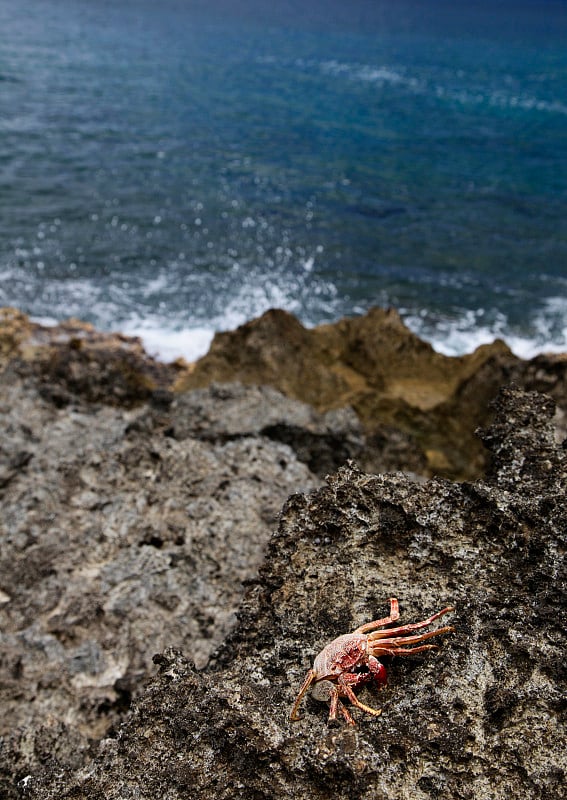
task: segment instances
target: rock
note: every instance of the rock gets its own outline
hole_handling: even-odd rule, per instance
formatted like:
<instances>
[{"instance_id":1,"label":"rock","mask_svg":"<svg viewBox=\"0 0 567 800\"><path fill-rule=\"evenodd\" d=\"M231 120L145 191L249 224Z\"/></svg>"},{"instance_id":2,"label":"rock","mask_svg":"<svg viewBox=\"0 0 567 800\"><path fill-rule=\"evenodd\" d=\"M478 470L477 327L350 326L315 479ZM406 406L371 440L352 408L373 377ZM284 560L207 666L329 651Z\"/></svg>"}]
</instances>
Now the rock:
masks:
<instances>
[{"instance_id":1,"label":"rock","mask_svg":"<svg viewBox=\"0 0 567 800\"><path fill-rule=\"evenodd\" d=\"M436 474L459 480L480 478L486 467L486 450L473 431L490 423L490 405L501 387L513 382L527 390L546 391L557 403L556 426L560 437L567 435L567 355L542 355L528 362L517 358L500 340L461 357L445 357L410 332L393 309L372 309L362 316L306 330L293 315L274 309L234 331L217 334L207 355L191 366L180 360L166 366L147 356L138 338L97 332L92 326L73 319L54 327L37 325L15 309L0 309L0 366L8 364L18 375L36 378L45 399L61 408L81 400L132 409L146 402L165 412L176 394L226 383L273 387L288 398L310 406L320 417L313 416L308 429L294 430L291 423L273 426L274 438L293 443L294 451L321 476L334 469L347 457L354 457L362 468L372 471L404 469L428 476ZM245 412L245 402L232 401L234 414ZM0 470L0 480L10 480L11 468L7 464L5 478Z\"/></svg>"},{"instance_id":2,"label":"rock","mask_svg":"<svg viewBox=\"0 0 567 800\"><path fill-rule=\"evenodd\" d=\"M442 355L409 331L395 310L375 308L363 316L343 319L336 323L306 330L292 314L279 310L272 310L231 332L216 334L209 351L179 383L179 389L195 388L207 385L213 381L224 382L237 379L245 383L273 385L287 395L311 404L320 411L350 405L359 408L363 418L371 414L374 396L378 394L382 403L389 399L404 398L407 404L424 412L448 400L460 385L493 354L505 354L515 360L502 342L480 349L470 356L451 358Z\"/></svg>"},{"instance_id":3,"label":"rock","mask_svg":"<svg viewBox=\"0 0 567 800\"><path fill-rule=\"evenodd\" d=\"M186 648L197 665L202 666L233 625L244 581L255 576L283 501L292 493L319 483L288 446L255 434L215 443L187 436L181 441L166 434L145 406L135 410L74 402L61 408L46 399L44 376L22 377L9 366L0 376L0 408L3 426L0 454L0 737L21 728L26 743L34 739L47 719L51 736L66 736L75 754L56 756L67 766L88 750L88 740L103 737L120 720L152 668L152 654L171 644ZM152 424L139 424L148 414Z\"/></svg>"},{"instance_id":4,"label":"rock","mask_svg":"<svg viewBox=\"0 0 567 800\"><path fill-rule=\"evenodd\" d=\"M367 435L354 411L348 407L335 409L322 414L309 405L289 398L270 386L226 384L213 384L207 388L176 394L170 413L172 436L182 440L189 436L209 441L224 442L247 436L260 436L289 445L300 461L305 463L313 473L321 477L336 470L350 459L355 459L361 467L374 472L404 470L418 473L425 470L426 459L414 440L396 429L378 428L373 435Z\"/></svg>"},{"instance_id":5,"label":"rock","mask_svg":"<svg viewBox=\"0 0 567 800\"><path fill-rule=\"evenodd\" d=\"M139 338L116 333L103 333L96 331L92 325L72 319L55 326L44 326L30 321L28 317L15 309L0 309L0 370L12 362L11 368L21 375L39 378L43 395L57 406L65 406L78 397L90 402L99 402L127 407L135 406L155 397L159 398L178 379L180 370L186 368L180 363L166 365L156 361L147 355Z\"/></svg>"},{"instance_id":6,"label":"rock","mask_svg":"<svg viewBox=\"0 0 567 800\"><path fill-rule=\"evenodd\" d=\"M25 745L15 735L3 760L25 785L26 797L35 798L203 798L261 797L280 798L438 798L449 800L560 798L566 777L567 757L564 745L565 693L566 570L563 555L567 530L565 449L555 443L552 402L544 396L508 389L499 395L492 424L482 435L492 457L486 478L473 484L457 484L438 478L418 485L403 474L368 475L351 465L340 469L319 491L290 497L283 510L277 534L271 540L257 579L251 580L238 612L238 622L203 669L197 670L176 644L153 658L160 671L136 700L119 730L102 741L91 761L77 769L53 752L45 761L34 734ZM301 722L291 723L288 716L298 687L315 654L334 637L386 612L392 595L400 599L402 621L418 621L449 603L455 605L455 633L443 637L438 650L407 658L384 659L390 676L386 689L363 688L361 698L384 711L379 719L354 710L358 726L327 727L327 706L307 697ZM98 669L98 655L82 651L91 671Z\"/></svg>"},{"instance_id":7,"label":"rock","mask_svg":"<svg viewBox=\"0 0 567 800\"><path fill-rule=\"evenodd\" d=\"M193 366L156 364L136 339L98 332L76 320L48 329L11 309L0 313L0 797L111 797L266 797L457 798L558 796L566 773L561 733L565 712L565 455L567 357L549 355L521 362L499 343L459 359L446 359L408 332L394 312L378 312L307 331L292 316L276 311L217 339L209 355ZM357 728L328 728L326 706L306 697L301 723L287 720L294 695L314 656L332 637L386 612L392 595L399 596L404 621L420 619L450 602L457 606L455 635L445 637L438 653L386 661L391 680L381 696L367 686L360 697L385 709L379 720L357 715ZM419 483L411 472L483 477L457 485L441 478ZM556 399L511 388L497 394L510 380Z\"/></svg>"},{"instance_id":8,"label":"rock","mask_svg":"<svg viewBox=\"0 0 567 800\"><path fill-rule=\"evenodd\" d=\"M273 310L231 332L217 334L208 353L187 373L182 373L176 386L178 390L201 388L210 384L237 381L246 384L271 385L287 396L311 405L320 413L351 406L360 419L366 436L398 430L427 459L422 472L460 479L472 479L480 476L485 468L486 452L474 434L475 429L490 422L490 403L497 395L499 388L513 380L526 389L542 389L554 395L564 416L567 411L567 357L541 356L531 362L520 361L501 341L479 347L474 353L458 357L445 357L410 332L393 309L375 309L362 316L310 329L304 328L295 317L283 311Z\"/></svg>"},{"instance_id":9,"label":"rock","mask_svg":"<svg viewBox=\"0 0 567 800\"><path fill-rule=\"evenodd\" d=\"M13 358L22 354L22 347L25 341L31 337L33 325L25 314L18 310L10 307L0 308L0 370Z\"/></svg>"}]
</instances>

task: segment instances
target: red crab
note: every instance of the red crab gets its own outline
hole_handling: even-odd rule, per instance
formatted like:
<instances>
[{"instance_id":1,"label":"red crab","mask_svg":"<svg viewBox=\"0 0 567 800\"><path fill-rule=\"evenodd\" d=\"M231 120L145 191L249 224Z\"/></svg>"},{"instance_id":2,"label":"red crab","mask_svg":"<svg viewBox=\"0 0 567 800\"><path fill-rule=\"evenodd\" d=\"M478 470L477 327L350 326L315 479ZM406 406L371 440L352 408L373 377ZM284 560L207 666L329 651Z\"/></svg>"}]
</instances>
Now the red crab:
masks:
<instances>
[{"instance_id":1,"label":"red crab","mask_svg":"<svg viewBox=\"0 0 567 800\"><path fill-rule=\"evenodd\" d=\"M373 680L380 686L386 684L386 670L377 657L382 656L405 656L431 649L437 649L435 645L428 644L407 648L406 645L414 645L432 637L454 631L452 625L415 635L409 635L428 626L446 613L454 611L454 607L447 607L423 621L381 631L373 630L390 624L400 619L397 598L390 598L390 616L361 625L354 632L340 636L328 644L316 657L312 668L308 672L296 698L291 714L291 721L299 720L298 711L302 699L313 683L316 699L330 700L329 722L335 721L339 710L348 724L355 725L354 720L339 698L346 698L356 707L377 717L382 711L367 706L358 700L353 689ZM355 671L364 666L368 671Z\"/></svg>"}]
</instances>

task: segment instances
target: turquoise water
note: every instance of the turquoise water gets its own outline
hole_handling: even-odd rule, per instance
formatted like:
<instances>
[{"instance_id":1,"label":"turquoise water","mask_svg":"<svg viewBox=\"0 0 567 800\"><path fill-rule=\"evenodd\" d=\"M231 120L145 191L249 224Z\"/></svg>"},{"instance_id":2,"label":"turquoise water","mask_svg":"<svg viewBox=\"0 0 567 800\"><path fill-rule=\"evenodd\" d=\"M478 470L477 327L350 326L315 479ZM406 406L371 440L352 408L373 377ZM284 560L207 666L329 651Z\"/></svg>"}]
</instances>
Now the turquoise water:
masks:
<instances>
[{"instance_id":1,"label":"turquoise water","mask_svg":"<svg viewBox=\"0 0 567 800\"><path fill-rule=\"evenodd\" d=\"M309 325L361 312L373 305L395 305L413 329L445 352L463 352L499 334L524 356L544 349L567 349L567 3L549 1L454 4L440 1L311 2L306 12L299 2L176 1L0 0L0 304L14 304L38 318L56 320L74 315L104 328L142 333L150 347L166 357L182 353L193 358L205 349L214 330L231 328L273 306L288 308Z\"/></svg>"}]
</instances>

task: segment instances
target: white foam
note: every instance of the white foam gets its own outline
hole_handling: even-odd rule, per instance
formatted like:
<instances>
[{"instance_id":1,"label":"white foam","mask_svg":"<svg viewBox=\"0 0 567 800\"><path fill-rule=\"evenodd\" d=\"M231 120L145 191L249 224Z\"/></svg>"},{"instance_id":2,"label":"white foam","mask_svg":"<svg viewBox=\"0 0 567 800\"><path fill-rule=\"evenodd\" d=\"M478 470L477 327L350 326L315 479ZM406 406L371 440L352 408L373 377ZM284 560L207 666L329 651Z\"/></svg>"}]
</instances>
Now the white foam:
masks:
<instances>
[{"instance_id":1,"label":"white foam","mask_svg":"<svg viewBox=\"0 0 567 800\"><path fill-rule=\"evenodd\" d=\"M482 323L483 313L482 309L465 312L461 317L454 319L441 319L433 321L424 314L414 314L401 312L404 321L413 332L432 345L436 351L449 356L457 356L472 352L481 345L493 343L497 338L503 340L516 356L525 359L530 359L541 353L556 353L567 352L567 300L563 298L549 298L541 309L525 321L529 324L530 335L514 332L504 314L497 314L490 325Z\"/></svg>"},{"instance_id":2,"label":"white foam","mask_svg":"<svg viewBox=\"0 0 567 800\"><path fill-rule=\"evenodd\" d=\"M120 289L114 286L111 297L101 302L91 282L84 281L75 285L75 298L68 292L52 304L53 314L41 312L33 316L34 321L44 325L56 325L58 320L72 316L89 319L101 330L112 330L139 337L150 355L166 363L180 357L192 362L207 353L216 331L228 331L262 315L267 309L280 308L294 314L307 326L365 312L367 306L355 305L349 308L333 282L311 281L314 257L305 253L298 274L286 274L285 280L268 282L259 273L256 280L235 289L220 313L212 310L209 318L204 308L195 316L189 317L181 312L165 313L146 313L139 308L129 316L124 315L125 302ZM521 328L512 324L505 314L480 308L464 311L459 315L446 317L424 309L398 308L402 319L414 333L445 355L456 356L471 352L481 345L491 343L498 338L504 340L517 356L528 359L540 353L567 352L567 296L554 296L524 316ZM161 289L161 279L157 278L151 289ZM386 297L380 300L381 304L389 305ZM87 306L91 314L84 313Z\"/></svg>"},{"instance_id":3,"label":"white foam","mask_svg":"<svg viewBox=\"0 0 567 800\"><path fill-rule=\"evenodd\" d=\"M431 337L415 331L423 339L430 342L436 351L445 355L458 356L472 352L482 345L493 343L497 339L503 340L514 354L523 359L530 359L541 353L556 353L567 352L567 341L542 341L507 333L492 330L488 327L467 331L456 328L448 333L447 337L435 336Z\"/></svg>"},{"instance_id":4,"label":"white foam","mask_svg":"<svg viewBox=\"0 0 567 800\"><path fill-rule=\"evenodd\" d=\"M201 327L197 326L174 330L147 323L128 323L120 328L120 332L130 336L137 336L141 339L147 353L158 360L167 363L182 358L190 362L197 360L208 351L215 332L212 328Z\"/></svg>"},{"instance_id":5,"label":"white foam","mask_svg":"<svg viewBox=\"0 0 567 800\"><path fill-rule=\"evenodd\" d=\"M239 289L227 304L221 317L212 321L216 330L231 330L249 321L258 317L271 308L279 308L301 316L302 308L298 293L294 291L294 284L291 279L288 285L281 286L276 283L268 283L260 279L257 285L248 285Z\"/></svg>"},{"instance_id":6,"label":"white foam","mask_svg":"<svg viewBox=\"0 0 567 800\"><path fill-rule=\"evenodd\" d=\"M396 84L410 87L415 90L421 87L422 83L417 79L406 74L405 68L401 67L393 67L384 65L376 66L365 64L347 64L333 60L323 62L319 65L322 72L330 75L339 76L343 75L352 80L357 80L370 83L379 83Z\"/></svg>"},{"instance_id":7,"label":"white foam","mask_svg":"<svg viewBox=\"0 0 567 800\"><path fill-rule=\"evenodd\" d=\"M502 339L519 358L529 359L541 353L556 353L567 352L567 325L552 336L544 317L538 317L539 332L535 337L524 336L507 331L504 319L500 318L493 326L483 325L474 325L474 313L470 312L458 320L440 320L435 323L426 321L422 315L406 313L402 311L401 315L406 325L423 340L429 342L437 352L450 356L457 356L472 352L481 345L493 343L495 339ZM112 326L115 331L140 338L147 353L158 360L167 363L179 358L192 362L206 354L217 331L233 330L240 325L260 315L269 308L278 307L270 304L267 297L258 290L256 314L247 315L245 309L236 302L227 310L223 318L209 324L189 324L184 327L169 328L157 320L131 320ZM56 325L58 321L50 317L33 317L33 321L46 326ZM306 327L313 327L312 323L302 320Z\"/></svg>"},{"instance_id":8,"label":"white foam","mask_svg":"<svg viewBox=\"0 0 567 800\"><path fill-rule=\"evenodd\" d=\"M530 336L510 332L505 317L499 314L492 325L475 324L479 312L467 312L460 319L430 321L422 315L401 312L401 315L408 327L425 341L429 342L437 352L450 356L457 356L473 352L479 346L492 343L497 339L502 339L519 358L530 359L541 353L554 353L567 352L567 324L561 328L550 323L550 317L540 313L531 325L537 334ZM148 353L159 360L167 362L181 357L191 362L206 354L216 331L231 330L260 315L269 308L289 306L289 303L278 304L270 303L267 295L259 287L255 299L255 314L246 314L250 309L250 294L241 305L236 299L226 310L225 315L210 325L196 325L174 330L148 323L126 324L119 328L122 332L140 337ZM314 325L303 318L303 323L307 328ZM555 310L559 313L561 305L558 301ZM297 313L298 309L287 307L289 311ZM548 304L552 309L555 303L551 299Z\"/></svg>"},{"instance_id":9,"label":"white foam","mask_svg":"<svg viewBox=\"0 0 567 800\"><path fill-rule=\"evenodd\" d=\"M29 318L32 322L45 327L54 327L58 324L58 320L52 317L46 316L33 316Z\"/></svg>"}]
</instances>

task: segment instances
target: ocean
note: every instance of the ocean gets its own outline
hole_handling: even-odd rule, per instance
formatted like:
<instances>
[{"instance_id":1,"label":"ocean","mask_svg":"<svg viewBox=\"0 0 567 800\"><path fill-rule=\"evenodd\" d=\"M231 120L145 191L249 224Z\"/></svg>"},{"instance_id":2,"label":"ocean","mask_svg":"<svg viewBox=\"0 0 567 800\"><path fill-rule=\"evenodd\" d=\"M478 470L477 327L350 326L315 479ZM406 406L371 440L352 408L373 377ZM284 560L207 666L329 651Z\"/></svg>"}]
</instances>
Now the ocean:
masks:
<instances>
[{"instance_id":1,"label":"ocean","mask_svg":"<svg viewBox=\"0 0 567 800\"><path fill-rule=\"evenodd\" d=\"M164 359L197 357L206 351L215 331L231 329L271 307L287 308L309 326L362 313L373 305L397 307L409 327L445 354L459 354L500 336L520 355L567 350L567 3L562 0L448 2L444 0L284 0L159 0L0 0L0 305L14 305L39 320L52 322L75 316L101 328L141 335L149 351Z\"/></svg>"}]
</instances>

